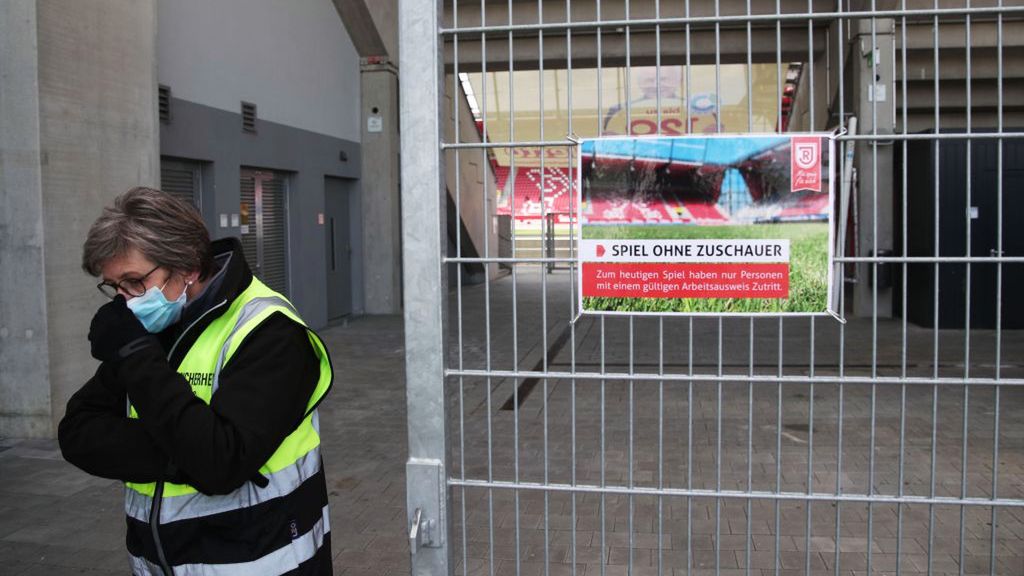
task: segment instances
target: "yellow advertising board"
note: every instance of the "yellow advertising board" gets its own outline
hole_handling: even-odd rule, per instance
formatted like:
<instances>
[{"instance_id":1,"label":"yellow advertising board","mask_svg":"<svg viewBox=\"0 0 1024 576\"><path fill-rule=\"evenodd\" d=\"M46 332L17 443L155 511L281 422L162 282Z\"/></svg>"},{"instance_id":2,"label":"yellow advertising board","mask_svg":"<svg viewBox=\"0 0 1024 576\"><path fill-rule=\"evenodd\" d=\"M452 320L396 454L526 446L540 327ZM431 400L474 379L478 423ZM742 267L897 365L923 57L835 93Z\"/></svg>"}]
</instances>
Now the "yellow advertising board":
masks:
<instances>
[{"instance_id":1,"label":"yellow advertising board","mask_svg":"<svg viewBox=\"0 0 1024 576\"><path fill-rule=\"evenodd\" d=\"M784 81L785 70L773 64L755 64L749 67L744 64L724 64L717 76L713 65L690 66L689 79L683 66L661 66L660 71L655 67L610 68L601 69L574 69L569 83L567 70L515 71L510 78L509 72L472 73L467 75L487 133L490 142L560 140L571 134L582 138L619 135L643 136L658 134L659 102L661 134L667 136L724 132L775 132L780 96L780 81ZM568 166L573 152L566 147L494 149L495 159L502 166L532 167L540 166L542 155L546 167Z\"/></svg>"}]
</instances>

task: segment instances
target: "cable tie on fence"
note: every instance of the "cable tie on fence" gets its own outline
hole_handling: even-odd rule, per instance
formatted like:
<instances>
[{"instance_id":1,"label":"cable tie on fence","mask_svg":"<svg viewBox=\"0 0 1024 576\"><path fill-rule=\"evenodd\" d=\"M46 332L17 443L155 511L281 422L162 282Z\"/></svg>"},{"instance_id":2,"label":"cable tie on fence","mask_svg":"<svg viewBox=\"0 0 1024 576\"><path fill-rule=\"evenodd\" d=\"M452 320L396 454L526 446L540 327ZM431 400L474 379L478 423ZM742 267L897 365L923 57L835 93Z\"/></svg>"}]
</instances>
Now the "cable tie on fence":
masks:
<instances>
[{"instance_id":1,"label":"cable tie on fence","mask_svg":"<svg viewBox=\"0 0 1024 576\"><path fill-rule=\"evenodd\" d=\"M837 312L830 308L826 310L827 314L832 317L840 323L844 325L847 323L847 320Z\"/></svg>"},{"instance_id":2,"label":"cable tie on fence","mask_svg":"<svg viewBox=\"0 0 1024 576\"><path fill-rule=\"evenodd\" d=\"M578 146L580 145L581 139L575 132L571 132L566 134L566 139L574 144L572 145Z\"/></svg>"},{"instance_id":3,"label":"cable tie on fence","mask_svg":"<svg viewBox=\"0 0 1024 576\"><path fill-rule=\"evenodd\" d=\"M570 322L571 325L576 325L578 321L582 316L583 314L582 309L577 311L575 316Z\"/></svg>"}]
</instances>

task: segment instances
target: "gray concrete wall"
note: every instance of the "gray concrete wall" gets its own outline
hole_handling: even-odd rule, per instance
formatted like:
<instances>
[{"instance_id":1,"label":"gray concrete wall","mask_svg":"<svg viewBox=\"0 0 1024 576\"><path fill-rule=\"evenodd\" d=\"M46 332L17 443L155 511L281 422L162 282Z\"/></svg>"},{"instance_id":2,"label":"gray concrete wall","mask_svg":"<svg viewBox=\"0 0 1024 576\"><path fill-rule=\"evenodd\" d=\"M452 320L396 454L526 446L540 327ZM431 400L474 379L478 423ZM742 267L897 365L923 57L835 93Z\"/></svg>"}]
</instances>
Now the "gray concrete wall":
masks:
<instances>
[{"instance_id":1,"label":"gray concrete wall","mask_svg":"<svg viewBox=\"0 0 1024 576\"><path fill-rule=\"evenodd\" d=\"M48 436L51 430L51 415L45 289L41 156L39 133L39 102L36 0L11 0L0 5L0 437L21 436Z\"/></svg>"},{"instance_id":2,"label":"gray concrete wall","mask_svg":"<svg viewBox=\"0 0 1024 576\"><path fill-rule=\"evenodd\" d=\"M491 165L478 150L463 150L457 156L455 150L447 150L444 157L446 166L446 187L454 203L456 198L456 183L458 188L460 216L473 244L471 253L469 247L463 246L462 256L484 256L485 246L490 257L498 256L498 242L496 225L494 217L498 191L495 187L496 178ZM455 108L452 103L452 96L454 80L452 75L447 75L445 79L444 120L445 140L449 142L479 143L481 139L462 85L458 83L457 96L459 120L458 124L459 136L455 138ZM492 278L498 274L499 269L496 264L489 264L486 269ZM484 189L485 181L487 185L486 195ZM455 254L454 248L450 253Z\"/></svg>"},{"instance_id":3,"label":"gray concrete wall","mask_svg":"<svg viewBox=\"0 0 1024 576\"><path fill-rule=\"evenodd\" d=\"M364 65L361 75L363 131L362 140L364 149L363 172L364 201L362 208L363 225L367 235L365 243L365 261L370 264L365 274L366 314L388 314L400 312L402 305L401 216L400 212L399 177L398 77L393 67L385 65ZM367 121L372 117L379 118L381 131L369 131Z\"/></svg>"},{"instance_id":4,"label":"gray concrete wall","mask_svg":"<svg viewBox=\"0 0 1024 576\"><path fill-rule=\"evenodd\" d=\"M88 229L104 205L131 186L157 182L157 145L155 77L155 6L152 0L98 0L87 3L21 0L4 3L0 9L0 70L0 138L2 143L0 232L2 304L0 308L0 436L50 436L63 413L66 400L96 369L86 338L90 319L103 298L80 268L81 246Z\"/></svg>"},{"instance_id":5,"label":"gray concrete wall","mask_svg":"<svg viewBox=\"0 0 1024 576\"><path fill-rule=\"evenodd\" d=\"M318 216L324 209L324 176L360 179L361 152L359 143L264 120L257 120L257 134L242 133L240 114L178 99L171 98L171 123L161 125L160 135L161 155L204 162L202 199L204 216L213 237L238 236L239 227L220 227L220 214L238 214L240 204L239 189L240 167L262 168L289 172L288 208L289 274L290 297L308 323L314 327L321 327L327 322L324 226L319 223ZM353 313L360 314L365 310L362 278L363 262L375 262L367 257L364 261L363 222L359 217L362 193L358 192L350 199L351 231L353 238ZM348 161L340 160L343 152Z\"/></svg>"},{"instance_id":6,"label":"gray concrete wall","mask_svg":"<svg viewBox=\"0 0 1024 576\"><path fill-rule=\"evenodd\" d=\"M158 45L159 81L171 87L174 97L237 113L242 99L257 104L260 118L353 141L360 139L359 87L356 75L360 60L331 0L304 0L300 2L286 2L279 0L160 0Z\"/></svg>"},{"instance_id":7,"label":"gray concrete wall","mask_svg":"<svg viewBox=\"0 0 1024 576\"><path fill-rule=\"evenodd\" d=\"M836 78L829 79L833 73L828 66L828 55L823 52L817 54L814 62L805 62L802 71L797 88L788 130L792 132L807 132L833 130L837 125L837 120L830 118L829 106L832 96L830 92L834 91L836 84Z\"/></svg>"},{"instance_id":8,"label":"gray concrete wall","mask_svg":"<svg viewBox=\"0 0 1024 576\"><path fill-rule=\"evenodd\" d=\"M99 0L81 3L40 0L38 6L40 132L45 241L46 285L51 391L54 422L62 416L67 399L95 370L86 337L90 319L104 299L80 269L81 245L92 222L115 196L136 185L155 185L158 181L158 137L156 99L155 0Z\"/></svg>"},{"instance_id":9,"label":"gray concrete wall","mask_svg":"<svg viewBox=\"0 0 1024 576\"><path fill-rule=\"evenodd\" d=\"M878 20L873 31L869 21L861 21L852 42L853 91L852 102L858 121L858 132L862 134L893 134L895 125L892 83L895 76L893 65L894 43L894 22L890 20ZM858 206L857 256L878 256L881 251L891 251L894 245L893 208L893 146L891 142L884 142L876 146L870 141L857 141L853 163L857 171L856 199ZM865 317L891 318L893 314L893 288L881 284L875 294L873 278L875 266L860 262L857 266L857 282L854 286L852 302L854 315ZM873 70L870 56L873 41L877 47L880 57Z\"/></svg>"}]
</instances>

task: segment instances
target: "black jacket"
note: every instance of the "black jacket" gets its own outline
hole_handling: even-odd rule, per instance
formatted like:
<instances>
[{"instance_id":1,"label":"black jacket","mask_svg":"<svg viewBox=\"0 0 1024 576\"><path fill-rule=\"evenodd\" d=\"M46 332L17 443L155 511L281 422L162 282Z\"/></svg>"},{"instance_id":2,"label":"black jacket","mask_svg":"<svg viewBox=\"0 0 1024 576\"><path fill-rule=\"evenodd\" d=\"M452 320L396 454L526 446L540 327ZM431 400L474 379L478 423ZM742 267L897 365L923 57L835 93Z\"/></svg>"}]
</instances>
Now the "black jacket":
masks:
<instances>
[{"instance_id":1,"label":"black jacket","mask_svg":"<svg viewBox=\"0 0 1024 576\"><path fill-rule=\"evenodd\" d=\"M64 458L92 475L125 481L140 482L170 481L188 483L205 494L227 494L258 475L258 470L301 421L319 377L319 364L304 328L281 314L274 314L252 331L220 374L220 385L209 406L193 394L188 382L176 370L186 353L208 324L227 310L233 300L249 285L253 277L245 262L240 243L234 238L214 241L214 251L221 269L212 277L204 294L186 307L180 321L158 335L164 349L150 346L116 363L102 363L93 377L71 397L57 433ZM138 420L126 417L126 398L139 414Z\"/></svg>"}]
</instances>

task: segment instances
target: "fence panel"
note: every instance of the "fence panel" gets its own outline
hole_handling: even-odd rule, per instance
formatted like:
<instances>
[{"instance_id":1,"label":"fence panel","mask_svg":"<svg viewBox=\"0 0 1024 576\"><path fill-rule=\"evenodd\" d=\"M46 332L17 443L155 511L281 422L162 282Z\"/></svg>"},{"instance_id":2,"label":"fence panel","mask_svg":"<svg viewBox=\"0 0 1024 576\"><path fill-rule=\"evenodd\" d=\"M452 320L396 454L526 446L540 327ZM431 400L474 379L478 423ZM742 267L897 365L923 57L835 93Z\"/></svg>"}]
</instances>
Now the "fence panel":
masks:
<instances>
[{"instance_id":1,"label":"fence panel","mask_svg":"<svg viewBox=\"0 0 1024 576\"><path fill-rule=\"evenodd\" d=\"M1024 280L1024 234L1015 226L1022 203L1024 8L1020 2L556 1L519 2L402 0L401 11L403 223L410 456L408 471L410 533L414 574L1024 574L1024 336L1017 293ZM850 209L837 286L846 323L823 317L577 317L575 250L575 231L576 189L575 149L578 138L618 134L833 130L837 130L837 157L854 163L835 173ZM443 203L450 200L459 218L480 218L485 230L508 217L512 248L501 253L489 234L446 238ZM465 140L458 108L469 102L479 138ZM482 278L441 273L451 265L484 267ZM463 177L466 163L492 168L478 183ZM445 186L444 173L453 170L455 186Z\"/></svg>"}]
</instances>

